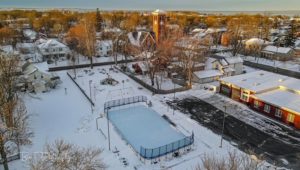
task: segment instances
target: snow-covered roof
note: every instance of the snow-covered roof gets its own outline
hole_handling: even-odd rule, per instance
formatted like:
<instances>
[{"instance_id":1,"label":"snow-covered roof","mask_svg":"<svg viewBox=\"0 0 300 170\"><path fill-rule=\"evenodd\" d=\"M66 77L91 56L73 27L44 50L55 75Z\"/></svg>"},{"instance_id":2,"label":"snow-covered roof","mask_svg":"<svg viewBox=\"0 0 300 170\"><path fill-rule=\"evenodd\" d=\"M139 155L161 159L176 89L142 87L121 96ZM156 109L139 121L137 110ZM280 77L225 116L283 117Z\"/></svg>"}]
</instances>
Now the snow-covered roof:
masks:
<instances>
[{"instance_id":1,"label":"snow-covered roof","mask_svg":"<svg viewBox=\"0 0 300 170\"><path fill-rule=\"evenodd\" d=\"M218 70L204 70L195 72L194 73L199 79L204 78L208 78L213 77L220 76L224 75Z\"/></svg>"},{"instance_id":2,"label":"snow-covered roof","mask_svg":"<svg viewBox=\"0 0 300 170\"><path fill-rule=\"evenodd\" d=\"M14 51L12 45L3 45L5 46L0 46L0 51L2 51L7 54L12 54Z\"/></svg>"},{"instance_id":3,"label":"snow-covered roof","mask_svg":"<svg viewBox=\"0 0 300 170\"><path fill-rule=\"evenodd\" d=\"M264 71L256 71L250 73L234 76L221 79L221 81L237 86L241 88L247 89L253 92L258 93L267 91L281 87L281 88L285 88L294 91L298 91L300 94L300 80L286 76Z\"/></svg>"},{"instance_id":4,"label":"snow-covered roof","mask_svg":"<svg viewBox=\"0 0 300 170\"><path fill-rule=\"evenodd\" d=\"M198 28L196 28L192 30L192 33L202 33L206 31L206 29Z\"/></svg>"},{"instance_id":5,"label":"snow-covered roof","mask_svg":"<svg viewBox=\"0 0 300 170\"><path fill-rule=\"evenodd\" d=\"M243 63L243 58L242 60L241 55L239 55L233 56L231 52L223 52L221 53L217 53L216 55L212 55L213 58L219 59L222 65L232 64ZM225 60L227 63L228 64L223 63L225 62L221 60Z\"/></svg>"},{"instance_id":6,"label":"snow-covered roof","mask_svg":"<svg viewBox=\"0 0 300 170\"><path fill-rule=\"evenodd\" d=\"M230 64L232 64L243 63L243 59L241 57L237 56L233 57L226 57L225 60Z\"/></svg>"},{"instance_id":7,"label":"snow-covered roof","mask_svg":"<svg viewBox=\"0 0 300 170\"><path fill-rule=\"evenodd\" d=\"M58 48L63 48L67 47L66 45L60 42L55 39L49 39L45 41L38 45L38 48L44 49L51 48L55 48L53 47Z\"/></svg>"},{"instance_id":8,"label":"snow-covered roof","mask_svg":"<svg viewBox=\"0 0 300 170\"><path fill-rule=\"evenodd\" d=\"M37 34L34 30L30 29L24 29L23 31L23 35L28 38L32 40L34 40L37 36Z\"/></svg>"},{"instance_id":9,"label":"snow-covered roof","mask_svg":"<svg viewBox=\"0 0 300 170\"><path fill-rule=\"evenodd\" d=\"M104 28L104 32L112 32L117 33L122 32L122 30L118 28L114 27L115 28Z\"/></svg>"},{"instance_id":10,"label":"snow-covered roof","mask_svg":"<svg viewBox=\"0 0 300 170\"><path fill-rule=\"evenodd\" d=\"M269 43L268 42L262 39L256 38L252 38L248 40L244 43L248 46L253 45L261 45Z\"/></svg>"},{"instance_id":11,"label":"snow-covered roof","mask_svg":"<svg viewBox=\"0 0 300 170\"><path fill-rule=\"evenodd\" d=\"M102 41L97 40L96 44L97 42L97 46L107 46L105 47L109 46L112 46L113 42L112 44L112 40L100 40Z\"/></svg>"},{"instance_id":12,"label":"snow-covered roof","mask_svg":"<svg viewBox=\"0 0 300 170\"><path fill-rule=\"evenodd\" d=\"M156 9L156 10L151 13L154 14L166 14L166 12L162 10L158 9Z\"/></svg>"},{"instance_id":13,"label":"snow-covered roof","mask_svg":"<svg viewBox=\"0 0 300 170\"><path fill-rule=\"evenodd\" d=\"M37 46L33 43L17 43L16 46L18 48L34 48Z\"/></svg>"},{"instance_id":14,"label":"snow-covered roof","mask_svg":"<svg viewBox=\"0 0 300 170\"><path fill-rule=\"evenodd\" d=\"M280 84L282 84L280 81L287 78L284 76L277 74L269 72L263 71L256 71L250 73L234 76L223 78L222 77L221 81L232 84L241 88L247 89L253 92L258 93L262 91L264 91L272 89L279 87Z\"/></svg>"},{"instance_id":15,"label":"snow-covered roof","mask_svg":"<svg viewBox=\"0 0 300 170\"><path fill-rule=\"evenodd\" d=\"M280 47L269 45L270 46L266 46L263 50L264 52L279 53L285 54L289 53L292 49L288 47Z\"/></svg>"},{"instance_id":16,"label":"snow-covered roof","mask_svg":"<svg viewBox=\"0 0 300 170\"><path fill-rule=\"evenodd\" d=\"M295 47L300 47L300 39L297 39L295 42Z\"/></svg>"},{"instance_id":17,"label":"snow-covered roof","mask_svg":"<svg viewBox=\"0 0 300 170\"><path fill-rule=\"evenodd\" d=\"M276 90L269 91L264 93L255 95L257 98L273 105L275 105L283 109L286 109L291 110L299 114L300 114L300 95L289 91L280 89L276 89Z\"/></svg>"}]
</instances>

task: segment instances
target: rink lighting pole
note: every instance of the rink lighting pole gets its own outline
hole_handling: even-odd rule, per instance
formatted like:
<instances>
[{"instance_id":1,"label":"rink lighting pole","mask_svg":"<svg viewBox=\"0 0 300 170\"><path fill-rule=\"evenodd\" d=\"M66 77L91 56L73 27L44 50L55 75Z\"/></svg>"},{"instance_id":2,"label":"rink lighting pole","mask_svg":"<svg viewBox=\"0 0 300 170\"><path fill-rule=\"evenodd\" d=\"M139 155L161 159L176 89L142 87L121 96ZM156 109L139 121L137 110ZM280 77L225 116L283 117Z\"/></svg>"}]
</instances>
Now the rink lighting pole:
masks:
<instances>
[{"instance_id":1,"label":"rink lighting pole","mask_svg":"<svg viewBox=\"0 0 300 170\"><path fill-rule=\"evenodd\" d=\"M173 79L172 81L174 86L173 87L174 96L173 97L173 102L175 102L175 83ZM174 80L174 76L178 75L176 74L178 73L172 73L172 77ZM175 113L175 106L173 106L173 116Z\"/></svg>"},{"instance_id":2,"label":"rink lighting pole","mask_svg":"<svg viewBox=\"0 0 300 170\"><path fill-rule=\"evenodd\" d=\"M106 114L107 118L107 122L108 136L108 140L109 152L111 149L110 144L111 146L110 141L110 135L109 122L109 113L108 115L109 111L110 108L107 108L106 111L107 116Z\"/></svg>"}]
</instances>

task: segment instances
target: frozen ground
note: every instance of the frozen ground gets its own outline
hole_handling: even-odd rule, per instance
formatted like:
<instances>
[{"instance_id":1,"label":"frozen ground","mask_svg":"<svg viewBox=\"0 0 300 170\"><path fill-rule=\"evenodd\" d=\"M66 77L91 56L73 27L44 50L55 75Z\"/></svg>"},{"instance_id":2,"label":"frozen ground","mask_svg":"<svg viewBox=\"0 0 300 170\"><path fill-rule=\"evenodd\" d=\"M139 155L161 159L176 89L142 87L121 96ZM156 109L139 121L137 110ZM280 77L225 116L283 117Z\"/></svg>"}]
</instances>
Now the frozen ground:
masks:
<instances>
[{"instance_id":1,"label":"frozen ground","mask_svg":"<svg viewBox=\"0 0 300 170\"><path fill-rule=\"evenodd\" d=\"M289 70L293 71L300 72L300 60L289 61L285 61L271 60L263 58L257 58L250 56L246 56L242 58L245 59L243 60L250 61L256 63L258 63L275 67L279 67L280 68Z\"/></svg>"},{"instance_id":2,"label":"frozen ground","mask_svg":"<svg viewBox=\"0 0 300 170\"><path fill-rule=\"evenodd\" d=\"M221 137L207 128L202 126L197 122L186 115L177 111L173 112L163 101L172 99L174 95L156 95L152 96L152 93L143 88L123 74L116 71L109 71L110 66L96 67L90 72L88 68L77 70L77 81L92 99L96 106L91 108L91 105L66 74L66 71L55 72L61 77L63 82L58 88L46 93L34 95L24 95L23 97L29 112L32 115L30 124L35 134L32 146L22 147L21 160L15 161L8 164L12 170L27 170L26 163L26 156L33 154L37 154L43 151L43 147L46 142L52 142L57 139L63 139L69 142L85 147L91 146L103 149L102 159L107 165L109 169L117 170L122 169L166 169L193 169L197 164L201 162L201 159L204 154L214 154L218 156L227 156L228 151L237 150L238 153L245 154L240 151L230 142L224 141L222 149L219 146ZM181 132L186 133L190 133L194 130L195 141L192 151L186 154L174 159L162 161L158 164L142 163L137 155L112 127L111 132L111 142L113 150L117 150L120 152L116 153L108 150L107 129L106 119L103 113L103 105L105 101L135 95L145 95L152 101L153 105L152 109L161 115L165 114L177 125L176 129ZM107 72L120 83L113 86L100 85L100 81L107 77ZM203 90L194 90L184 93L190 93L200 96L211 96L211 93ZM37 66L41 69L47 70L47 64L43 63ZM124 165L122 160L127 159L128 165ZM98 122L99 130L97 130L96 121Z\"/></svg>"},{"instance_id":3,"label":"frozen ground","mask_svg":"<svg viewBox=\"0 0 300 170\"><path fill-rule=\"evenodd\" d=\"M155 80L154 87L157 89L167 90L171 90L175 88L179 88L183 86L181 86L173 83L172 80L164 75L162 75L162 77L159 75L157 75L157 80L159 88L157 88L156 78ZM138 78L149 85L151 85L151 81L149 77L150 76L142 75L137 75L136 77Z\"/></svg>"}]
</instances>

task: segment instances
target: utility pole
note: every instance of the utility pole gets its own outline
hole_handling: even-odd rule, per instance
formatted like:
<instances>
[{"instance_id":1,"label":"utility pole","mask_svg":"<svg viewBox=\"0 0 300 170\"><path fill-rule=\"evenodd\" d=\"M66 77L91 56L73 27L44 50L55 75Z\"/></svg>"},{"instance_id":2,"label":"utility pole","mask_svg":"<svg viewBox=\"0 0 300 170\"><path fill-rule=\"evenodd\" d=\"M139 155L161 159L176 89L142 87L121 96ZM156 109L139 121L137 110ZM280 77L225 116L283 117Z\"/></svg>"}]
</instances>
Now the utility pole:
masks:
<instances>
[{"instance_id":1,"label":"utility pole","mask_svg":"<svg viewBox=\"0 0 300 170\"><path fill-rule=\"evenodd\" d=\"M226 114L227 107L225 104L224 109L225 109L223 113L225 113L223 115L223 119L222 132L220 144L220 148L222 148L223 139L224 133L225 122Z\"/></svg>"}]
</instances>

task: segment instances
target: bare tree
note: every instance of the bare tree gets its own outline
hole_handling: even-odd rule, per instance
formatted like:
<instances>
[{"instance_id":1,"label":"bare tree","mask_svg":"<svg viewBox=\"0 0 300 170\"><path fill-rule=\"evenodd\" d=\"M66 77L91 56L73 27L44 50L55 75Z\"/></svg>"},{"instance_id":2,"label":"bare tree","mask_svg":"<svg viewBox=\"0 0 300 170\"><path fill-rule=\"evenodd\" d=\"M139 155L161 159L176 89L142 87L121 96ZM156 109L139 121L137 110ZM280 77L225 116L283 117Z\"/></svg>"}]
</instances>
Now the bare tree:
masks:
<instances>
[{"instance_id":1,"label":"bare tree","mask_svg":"<svg viewBox=\"0 0 300 170\"><path fill-rule=\"evenodd\" d=\"M82 22L83 22L84 33L85 35L83 40L85 43L85 48L86 54L89 58L90 60L91 68L93 68L93 58L95 55L96 50L95 46L96 40L96 32L95 23L91 21L93 20L91 18L85 17Z\"/></svg>"},{"instance_id":2,"label":"bare tree","mask_svg":"<svg viewBox=\"0 0 300 170\"><path fill-rule=\"evenodd\" d=\"M0 112L1 116L0 123L0 152L3 164L5 170L8 170L8 161L7 157L15 152L19 152L20 145L26 145L31 144L30 138L34 135L29 128L29 116L27 113L26 108L22 101L18 97L17 92L15 87L16 83L16 78L18 61L16 56L6 56L0 55L0 81L4 83L0 83ZM17 145L17 150L14 148L8 147L12 145Z\"/></svg>"},{"instance_id":3,"label":"bare tree","mask_svg":"<svg viewBox=\"0 0 300 170\"><path fill-rule=\"evenodd\" d=\"M208 49L205 47L201 45L201 41L195 39L187 38L183 38L179 46L180 51L181 51L179 59L180 65L182 67L183 71L184 77L186 77L188 83L188 87L190 87L192 86L192 82L193 72L195 68L196 64L204 62L207 54L208 54Z\"/></svg>"},{"instance_id":4,"label":"bare tree","mask_svg":"<svg viewBox=\"0 0 300 170\"><path fill-rule=\"evenodd\" d=\"M68 143L63 140L57 140L52 144L46 144L43 156L37 157L33 156L29 159L28 164L31 170L42 170L46 169L51 170L67 170L65 169L74 170L102 170L106 169L106 166L99 157L103 151L99 149L87 148L81 148L73 144Z\"/></svg>"},{"instance_id":5,"label":"bare tree","mask_svg":"<svg viewBox=\"0 0 300 170\"><path fill-rule=\"evenodd\" d=\"M218 157L215 155L209 155L205 154L202 158L202 163L198 165L195 169L198 170L203 170L201 169L210 170L253 170L258 169L262 167L263 159L261 156L258 159L256 156L252 155L242 154L237 154L236 151L228 152L228 155L225 157ZM249 152L249 154L253 153Z\"/></svg>"},{"instance_id":6,"label":"bare tree","mask_svg":"<svg viewBox=\"0 0 300 170\"><path fill-rule=\"evenodd\" d=\"M235 56L241 51L243 46L242 39L242 30L241 21L240 19L236 19L229 22L228 27L230 35L230 43L232 50L232 55Z\"/></svg>"}]
</instances>

